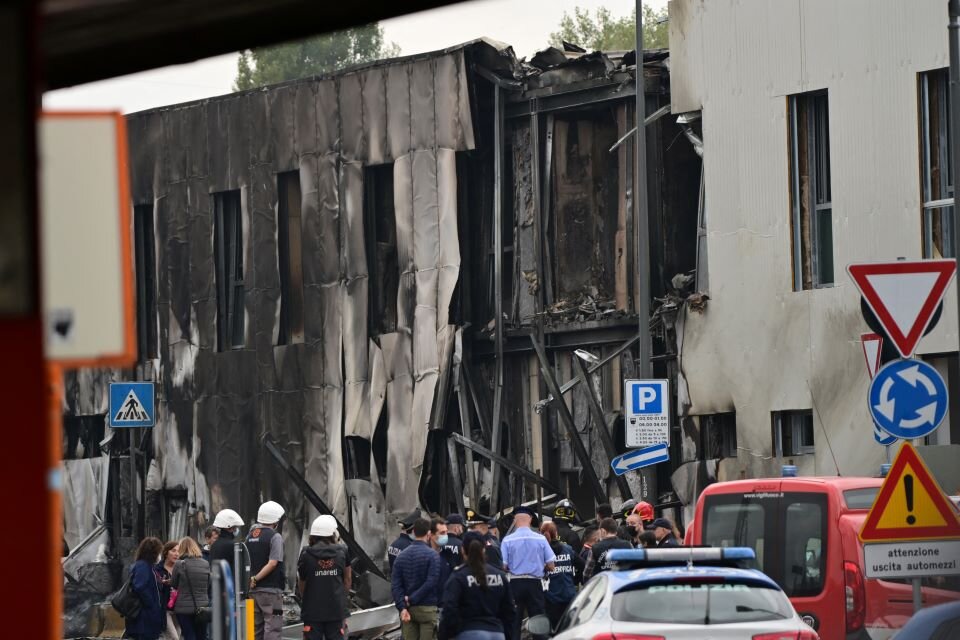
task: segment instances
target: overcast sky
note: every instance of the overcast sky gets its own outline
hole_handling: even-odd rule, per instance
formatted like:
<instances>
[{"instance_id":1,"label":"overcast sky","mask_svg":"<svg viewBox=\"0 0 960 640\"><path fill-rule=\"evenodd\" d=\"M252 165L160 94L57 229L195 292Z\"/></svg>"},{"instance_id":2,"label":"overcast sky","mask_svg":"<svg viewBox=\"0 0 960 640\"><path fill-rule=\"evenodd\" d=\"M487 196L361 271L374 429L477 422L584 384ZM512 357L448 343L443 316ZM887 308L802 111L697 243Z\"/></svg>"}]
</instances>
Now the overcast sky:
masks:
<instances>
[{"instance_id":1,"label":"overcast sky","mask_svg":"<svg viewBox=\"0 0 960 640\"><path fill-rule=\"evenodd\" d=\"M605 5L617 17L629 14L635 4L634 0L473 0L468 2L383 21L385 39L400 45L402 56L436 50L485 36L510 44L519 57L527 57L547 44L550 33L556 30L565 11L571 13L578 6L591 9ZM44 107L50 109L118 109L126 113L229 93L236 73L236 54L227 54L187 64L168 67L47 93L43 98ZM666 0L648 0L644 3L658 10L666 5Z\"/></svg>"}]
</instances>

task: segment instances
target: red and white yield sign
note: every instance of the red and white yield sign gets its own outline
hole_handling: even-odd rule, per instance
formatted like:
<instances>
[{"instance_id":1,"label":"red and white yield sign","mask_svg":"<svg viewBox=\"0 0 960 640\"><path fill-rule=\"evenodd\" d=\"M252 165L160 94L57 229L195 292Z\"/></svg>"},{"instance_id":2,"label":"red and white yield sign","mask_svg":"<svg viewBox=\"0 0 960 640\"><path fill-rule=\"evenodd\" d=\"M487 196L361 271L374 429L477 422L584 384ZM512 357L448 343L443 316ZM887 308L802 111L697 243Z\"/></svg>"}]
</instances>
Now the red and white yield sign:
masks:
<instances>
[{"instance_id":1,"label":"red and white yield sign","mask_svg":"<svg viewBox=\"0 0 960 640\"><path fill-rule=\"evenodd\" d=\"M853 264L848 267L848 272L872 311L903 358L911 357L924 334L956 271L956 262L951 259L941 260L901 261L882 263Z\"/></svg>"}]
</instances>

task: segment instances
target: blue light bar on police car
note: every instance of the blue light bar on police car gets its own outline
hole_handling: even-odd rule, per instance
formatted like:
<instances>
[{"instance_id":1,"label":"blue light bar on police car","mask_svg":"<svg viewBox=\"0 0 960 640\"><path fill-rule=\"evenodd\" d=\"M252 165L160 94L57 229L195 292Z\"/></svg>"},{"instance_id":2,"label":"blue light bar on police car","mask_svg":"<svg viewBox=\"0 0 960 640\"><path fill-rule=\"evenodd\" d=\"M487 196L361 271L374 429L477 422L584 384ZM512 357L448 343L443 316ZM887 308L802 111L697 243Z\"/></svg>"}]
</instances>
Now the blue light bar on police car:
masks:
<instances>
[{"instance_id":1,"label":"blue light bar on police car","mask_svg":"<svg viewBox=\"0 0 960 640\"><path fill-rule=\"evenodd\" d=\"M607 552L607 560L612 563L620 564L643 563L676 563L681 562L706 563L713 562L754 560L756 556L754 550L748 547L681 547L662 549L614 549Z\"/></svg>"}]
</instances>

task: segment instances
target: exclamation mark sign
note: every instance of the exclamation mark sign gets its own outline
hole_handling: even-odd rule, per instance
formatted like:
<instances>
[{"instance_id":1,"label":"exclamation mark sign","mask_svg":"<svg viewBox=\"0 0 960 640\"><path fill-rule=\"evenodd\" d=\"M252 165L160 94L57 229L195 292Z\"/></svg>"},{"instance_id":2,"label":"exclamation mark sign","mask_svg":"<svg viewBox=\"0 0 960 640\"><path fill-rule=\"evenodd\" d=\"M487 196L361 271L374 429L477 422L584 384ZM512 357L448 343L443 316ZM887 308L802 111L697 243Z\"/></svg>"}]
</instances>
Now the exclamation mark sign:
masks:
<instances>
[{"instance_id":1,"label":"exclamation mark sign","mask_svg":"<svg viewBox=\"0 0 960 640\"><path fill-rule=\"evenodd\" d=\"M907 511L911 513L906 517L907 524L912 525L916 522L916 517L912 514L913 508L913 483L914 479L912 475L908 474L903 477L906 500Z\"/></svg>"}]
</instances>

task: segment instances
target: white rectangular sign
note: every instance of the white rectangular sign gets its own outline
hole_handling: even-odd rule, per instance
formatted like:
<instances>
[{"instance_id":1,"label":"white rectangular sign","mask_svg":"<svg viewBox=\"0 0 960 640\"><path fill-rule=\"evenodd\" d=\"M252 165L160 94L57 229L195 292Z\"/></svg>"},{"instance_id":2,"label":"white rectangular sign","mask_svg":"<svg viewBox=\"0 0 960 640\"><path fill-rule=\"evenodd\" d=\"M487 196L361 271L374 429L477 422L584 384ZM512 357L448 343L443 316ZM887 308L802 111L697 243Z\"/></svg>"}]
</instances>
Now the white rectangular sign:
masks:
<instances>
[{"instance_id":1,"label":"white rectangular sign","mask_svg":"<svg viewBox=\"0 0 960 640\"><path fill-rule=\"evenodd\" d=\"M669 442L670 415L669 380L625 380L624 395L625 437L627 448L646 447Z\"/></svg>"},{"instance_id":2,"label":"white rectangular sign","mask_svg":"<svg viewBox=\"0 0 960 640\"><path fill-rule=\"evenodd\" d=\"M865 577L870 578L908 578L934 576L960 575L960 540L944 540L939 541L882 543L864 544Z\"/></svg>"}]
</instances>

